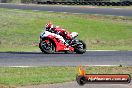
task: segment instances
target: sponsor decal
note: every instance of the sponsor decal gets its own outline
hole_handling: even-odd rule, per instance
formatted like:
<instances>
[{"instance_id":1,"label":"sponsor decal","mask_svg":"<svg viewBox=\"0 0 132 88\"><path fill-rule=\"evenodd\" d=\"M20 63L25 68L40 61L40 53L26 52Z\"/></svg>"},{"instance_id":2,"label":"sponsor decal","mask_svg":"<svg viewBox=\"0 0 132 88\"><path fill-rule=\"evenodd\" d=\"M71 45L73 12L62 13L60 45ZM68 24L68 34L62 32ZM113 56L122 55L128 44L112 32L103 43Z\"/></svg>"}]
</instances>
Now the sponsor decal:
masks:
<instances>
[{"instance_id":1,"label":"sponsor decal","mask_svg":"<svg viewBox=\"0 0 132 88\"><path fill-rule=\"evenodd\" d=\"M69 50L69 48L64 48L64 50Z\"/></svg>"},{"instance_id":2,"label":"sponsor decal","mask_svg":"<svg viewBox=\"0 0 132 88\"><path fill-rule=\"evenodd\" d=\"M79 74L76 76L76 80L79 85L83 85L87 83L87 84L94 83L106 83L111 84L109 83L116 84L124 84L132 82L131 81L131 76L128 74L86 74L86 71L82 68L80 66L79 70Z\"/></svg>"}]
</instances>

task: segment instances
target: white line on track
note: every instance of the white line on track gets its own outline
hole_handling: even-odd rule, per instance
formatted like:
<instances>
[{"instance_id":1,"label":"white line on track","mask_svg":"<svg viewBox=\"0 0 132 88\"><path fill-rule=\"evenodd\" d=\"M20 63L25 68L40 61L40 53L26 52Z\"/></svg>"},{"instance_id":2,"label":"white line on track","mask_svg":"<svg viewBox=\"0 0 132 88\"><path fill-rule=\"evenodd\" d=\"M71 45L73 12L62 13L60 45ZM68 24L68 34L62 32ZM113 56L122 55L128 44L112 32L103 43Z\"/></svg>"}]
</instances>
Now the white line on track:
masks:
<instances>
[{"instance_id":1,"label":"white line on track","mask_svg":"<svg viewBox=\"0 0 132 88\"><path fill-rule=\"evenodd\" d=\"M110 8L113 9L118 10L122 10L122 8Z\"/></svg>"},{"instance_id":2,"label":"white line on track","mask_svg":"<svg viewBox=\"0 0 132 88\"><path fill-rule=\"evenodd\" d=\"M46 11L49 12L55 12L53 11Z\"/></svg>"},{"instance_id":3,"label":"white line on track","mask_svg":"<svg viewBox=\"0 0 132 88\"><path fill-rule=\"evenodd\" d=\"M119 50L85 50L88 51L121 51Z\"/></svg>"},{"instance_id":4,"label":"white line on track","mask_svg":"<svg viewBox=\"0 0 132 88\"><path fill-rule=\"evenodd\" d=\"M21 10L19 9L12 9L15 10Z\"/></svg>"},{"instance_id":5,"label":"white line on track","mask_svg":"<svg viewBox=\"0 0 132 88\"><path fill-rule=\"evenodd\" d=\"M70 13L68 12L62 12L65 13Z\"/></svg>"},{"instance_id":6,"label":"white line on track","mask_svg":"<svg viewBox=\"0 0 132 88\"><path fill-rule=\"evenodd\" d=\"M39 10L31 10L34 11L41 11Z\"/></svg>"},{"instance_id":7,"label":"white line on track","mask_svg":"<svg viewBox=\"0 0 132 88\"><path fill-rule=\"evenodd\" d=\"M74 14L85 14L83 13L71 13Z\"/></svg>"},{"instance_id":8,"label":"white line on track","mask_svg":"<svg viewBox=\"0 0 132 88\"><path fill-rule=\"evenodd\" d=\"M38 66L6 66L8 67L12 67L23 68L34 67L40 67Z\"/></svg>"},{"instance_id":9,"label":"white line on track","mask_svg":"<svg viewBox=\"0 0 132 88\"><path fill-rule=\"evenodd\" d=\"M118 65L83 65L86 66L120 66Z\"/></svg>"}]
</instances>

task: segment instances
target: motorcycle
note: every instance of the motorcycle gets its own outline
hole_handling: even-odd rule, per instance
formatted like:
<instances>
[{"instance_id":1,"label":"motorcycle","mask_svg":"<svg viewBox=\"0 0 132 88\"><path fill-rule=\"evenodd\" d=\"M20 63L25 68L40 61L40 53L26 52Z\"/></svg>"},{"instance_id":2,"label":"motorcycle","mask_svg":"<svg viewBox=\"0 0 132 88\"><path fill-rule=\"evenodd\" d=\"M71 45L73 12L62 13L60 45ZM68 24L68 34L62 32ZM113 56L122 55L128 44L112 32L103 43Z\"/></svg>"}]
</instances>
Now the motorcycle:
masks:
<instances>
[{"instance_id":1,"label":"motorcycle","mask_svg":"<svg viewBox=\"0 0 132 88\"><path fill-rule=\"evenodd\" d=\"M64 44L57 38L56 37L56 36L47 31L43 31L40 36L40 38L39 47L42 52L47 54L51 54L57 52L58 52L73 53L74 53L74 52L78 54L82 54L86 52L86 45L82 40L78 40L77 38L78 34L77 32L72 32L70 35L72 36L72 40L66 40L66 41L69 45L68 47Z\"/></svg>"}]
</instances>

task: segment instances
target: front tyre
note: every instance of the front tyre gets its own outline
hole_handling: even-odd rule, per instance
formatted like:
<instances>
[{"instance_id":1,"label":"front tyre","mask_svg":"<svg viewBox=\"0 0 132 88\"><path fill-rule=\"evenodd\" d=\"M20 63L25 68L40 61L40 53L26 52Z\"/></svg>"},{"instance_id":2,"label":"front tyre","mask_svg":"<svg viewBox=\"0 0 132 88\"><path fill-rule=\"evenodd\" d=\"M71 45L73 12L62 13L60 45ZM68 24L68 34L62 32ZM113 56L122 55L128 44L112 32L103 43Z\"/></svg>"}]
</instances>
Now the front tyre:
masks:
<instances>
[{"instance_id":1,"label":"front tyre","mask_svg":"<svg viewBox=\"0 0 132 88\"><path fill-rule=\"evenodd\" d=\"M39 43L39 47L42 52L48 54L54 53L55 51L55 46L51 40L47 39L44 40Z\"/></svg>"},{"instance_id":2,"label":"front tyre","mask_svg":"<svg viewBox=\"0 0 132 88\"><path fill-rule=\"evenodd\" d=\"M86 52L86 46L85 42L81 41L83 40L78 40L77 44L74 48L76 53L78 54L82 54Z\"/></svg>"}]
</instances>

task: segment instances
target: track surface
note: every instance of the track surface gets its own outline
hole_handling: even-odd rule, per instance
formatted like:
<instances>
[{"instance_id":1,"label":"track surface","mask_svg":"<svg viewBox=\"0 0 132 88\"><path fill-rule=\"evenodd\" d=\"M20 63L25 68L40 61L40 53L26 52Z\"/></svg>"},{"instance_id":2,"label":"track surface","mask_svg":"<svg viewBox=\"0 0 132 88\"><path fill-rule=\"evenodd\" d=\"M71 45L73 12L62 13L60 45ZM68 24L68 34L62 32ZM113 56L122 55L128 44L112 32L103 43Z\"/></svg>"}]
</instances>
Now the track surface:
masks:
<instances>
[{"instance_id":1,"label":"track surface","mask_svg":"<svg viewBox=\"0 0 132 88\"><path fill-rule=\"evenodd\" d=\"M55 54L44 54L40 52L0 52L0 66L70 66L87 65L119 65L121 64L127 66L132 66L132 51L99 51L90 51L83 54L65 54L61 53Z\"/></svg>"},{"instance_id":2,"label":"track surface","mask_svg":"<svg viewBox=\"0 0 132 88\"><path fill-rule=\"evenodd\" d=\"M110 8L90 8L80 7L74 6L76 7L72 6L59 6L49 5L51 6L47 5L40 6L38 5L24 5L10 4L0 4L0 8L9 8L16 9L31 10L35 10L46 11L61 12L77 13L92 14L96 14L109 15L124 16L132 16L132 9L124 9Z\"/></svg>"},{"instance_id":3,"label":"track surface","mask_svg":"<svg viewBox=\"0 0 132 88\"><path fill-rule=\"evenodd\" d=\"M75 82L66 82L68 83L63 83L53 84L39 85L30 86L20 87L17 88L132 88L132 83L128 84L85 84L84 86L80 86Z\"/></svg>"}]
</instances>

